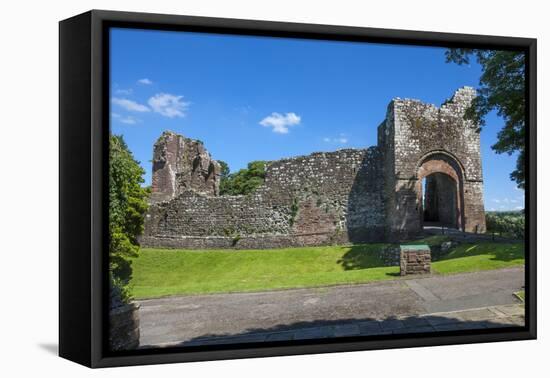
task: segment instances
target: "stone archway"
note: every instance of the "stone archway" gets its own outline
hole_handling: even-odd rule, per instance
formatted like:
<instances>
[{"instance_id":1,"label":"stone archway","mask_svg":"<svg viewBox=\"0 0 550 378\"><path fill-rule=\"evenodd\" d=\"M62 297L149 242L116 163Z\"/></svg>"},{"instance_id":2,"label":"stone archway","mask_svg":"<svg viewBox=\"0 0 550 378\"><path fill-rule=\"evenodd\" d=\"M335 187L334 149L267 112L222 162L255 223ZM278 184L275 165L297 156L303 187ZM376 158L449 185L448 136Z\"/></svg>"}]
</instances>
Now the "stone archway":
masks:
<instances>
[{"instance_id":1,"label":"stone archway","mask_svg":"<svg viewBox=\"0 0 550 378\"><path fill-rule=\"evenodd\" d=\"M448 227L464 230L465 225L464 210L464 171L462 165L457 158L445 151L432 151L421 158L417 168L417 183L416 191L418 195L418 209L421 226L429 222Z\"/></svg>"},{"instance_id":2,"label":"stone archway","mask_svg":"<svg viewBox=\"0 0 550 378\"><path fill-rule=\"evenodd\" d=\"M455 228L459 228L458 210L457 183L452 177L444 173L437 172L429 175L424 178L422 184L423 197L421 206L423 210L422 219L425 224L430 223Z\"/></svg>"}]
</instances>

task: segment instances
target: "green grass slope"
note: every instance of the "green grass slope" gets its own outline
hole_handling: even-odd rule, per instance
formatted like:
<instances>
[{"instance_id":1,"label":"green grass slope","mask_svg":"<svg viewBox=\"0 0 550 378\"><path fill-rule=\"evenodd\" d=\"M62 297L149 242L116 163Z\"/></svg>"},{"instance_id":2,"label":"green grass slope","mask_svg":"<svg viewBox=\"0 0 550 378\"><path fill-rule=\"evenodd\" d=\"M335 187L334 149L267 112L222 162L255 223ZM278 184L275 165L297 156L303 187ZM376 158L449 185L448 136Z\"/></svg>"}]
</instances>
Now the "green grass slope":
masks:
<instances>
[{"instance_id":1,"label":"green grass slope","mask_svg":"<svg viewBox=\"0 0 550 378\"><path fill-rule=\"evenodd\" d=\"M399 266L388 267L383 265L379 252L388 244L366 244L364 245L293 248L265 250L211 250L207 251L154 249L142 249L138 258L133 259L133 277L131 283L131 291L135 298L139 299L172 295L179 295L255 291L362 283L399 278ZM432 271L436 274L448 274L502 268L524 264L523 247L521 243L480 243L459 245L444 257L432 263ZM433 240L426 240L430 245Z\"/></svg>"}]
</instances>

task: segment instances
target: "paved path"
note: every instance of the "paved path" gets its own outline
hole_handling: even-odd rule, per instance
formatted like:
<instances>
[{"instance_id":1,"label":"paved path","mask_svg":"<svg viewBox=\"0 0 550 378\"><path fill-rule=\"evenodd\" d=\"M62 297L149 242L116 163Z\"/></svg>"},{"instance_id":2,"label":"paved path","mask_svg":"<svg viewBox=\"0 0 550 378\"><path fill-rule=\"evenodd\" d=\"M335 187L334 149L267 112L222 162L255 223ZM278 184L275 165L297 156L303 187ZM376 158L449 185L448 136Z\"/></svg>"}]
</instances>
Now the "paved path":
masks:
<instances>
[{"instance_id":1,"label":"paved path","mask_svg":"<svg viewBox=\"0 0 550 378\"><path fill-rule=\"evenodd\" d=\"M524 268L512 268L482 272L420 278L410 278L359 285L287 290L253 293L220 294L173 297L140 301L141 346L181 345L263 341L268 340L296 339L396 332L424 332L431 330L491 327L522 322L523 306L518 306L513 293L522 289L524 282Z\"/></svg>"},{"instance_id":2,"label":"paved path","mask_svg":"<svg viewBox=\"0 0 550 378\"><path fill-rule=\"evenodd\" d=\"M474 243L482 241L488 241L509 243L514 242L522 242L522 239L515 239L507 237L503 237L492 233L482 233L465 232L454 228L444 227L433 225L427 225L423 227L423 237L434 235L444 235L456 241L470 243Z\"/></svg>"}]
</instances>

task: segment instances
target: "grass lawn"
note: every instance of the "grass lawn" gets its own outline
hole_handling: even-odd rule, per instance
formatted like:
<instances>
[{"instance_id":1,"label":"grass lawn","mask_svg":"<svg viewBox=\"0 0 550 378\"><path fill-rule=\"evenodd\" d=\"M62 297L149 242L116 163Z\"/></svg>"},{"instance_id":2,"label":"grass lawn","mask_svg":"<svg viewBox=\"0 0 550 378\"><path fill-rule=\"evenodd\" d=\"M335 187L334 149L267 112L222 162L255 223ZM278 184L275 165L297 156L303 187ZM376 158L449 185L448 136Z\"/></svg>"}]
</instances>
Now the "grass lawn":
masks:
<instances>
[{"instance_id":1,"label":"grass lawn","mask_svg":"<svg viewBox=\"0 0 550 378\"><path fill-rule=\"evenodd\" d=\"M377 253L384 244L370 244L350 247L337 246L321 247L289 248L273 250L247 250L237 251L217 250L205 251L150 249L142 249L138 258L133 261L132 293L136 298L155 297L176 294L190 294L224 292L253 291L274 289L308 287L339 284L365 282L395 278L399 273L399 267L383 267Z\"/></svg>"},{"instance_id":2,"label":"grass lawn","mask_svg":"<svg viewBox=\"0 0 550 378\"><path fill-rule=\"evenodd\" d=\"M485 243L467 244L463 244L456 247L451 252L440 259L432 263L432 268L436 273L447 274L497 269L520 265L524 264L524 247L523 243L499 243L483 242Z\"/></svg>"},{"instance_id":3,"label":"grass lawn","mask_svg":"<svg viewBox=\"0 0 550 378\"><path fill-rule=\"evenodd\" d=\"M363 283L382 280L396 279L399 275L399 266L385 267L377 254L387 244L366 244L364 245L290 248L271 250L243 250L239 251L217 250L203 251L156 249L142 249L138 258L133 259L133 276L131 287L134 297L138 299L180 294L203 294L208 293L254 291L291 288L329 286L328 285ZM439 261L433 262L433 272L444 274L500 268L523 264L523 244L480 243L460 245ZM436 241L430 239L424 242L431 244Z\"/></svg>"}]
</instances>

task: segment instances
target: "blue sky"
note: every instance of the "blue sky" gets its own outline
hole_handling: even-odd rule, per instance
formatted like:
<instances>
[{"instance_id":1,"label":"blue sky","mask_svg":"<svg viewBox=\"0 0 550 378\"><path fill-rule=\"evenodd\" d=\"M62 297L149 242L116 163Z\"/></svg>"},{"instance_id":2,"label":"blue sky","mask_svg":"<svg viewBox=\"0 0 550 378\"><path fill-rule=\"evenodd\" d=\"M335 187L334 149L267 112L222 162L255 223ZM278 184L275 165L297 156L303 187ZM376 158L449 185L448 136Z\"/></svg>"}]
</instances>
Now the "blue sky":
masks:
<instances>
[{"instance_id":1,"label":"blue sky","mask_svg":"<svg viewBox=\"0 0 550 378\"><path fill-rule=\"evenodd\" d=\"M387 105L393 97L414 98L439 105L458 88L467 85L477 88L481 71L479 65L461 66L445 63L444 49L439 48L239 36L141 30L113 29L111 33L111 129L114 134L122 134L134 155L146 170L146 184L150 183L152 150L154 142L164 130L170 130L202 141L215 159L226 161L233 172L244 167L252 160L272 160L319 151L330 151L342 148L364 148L376 144L376 128L385 117ZM504 122L494 114L490 114L481 135L486 210L505 210L523 208L525 194L508 178L515 165L515 156L497 155L490 148Z\"/></svg>"}]
</instances>

